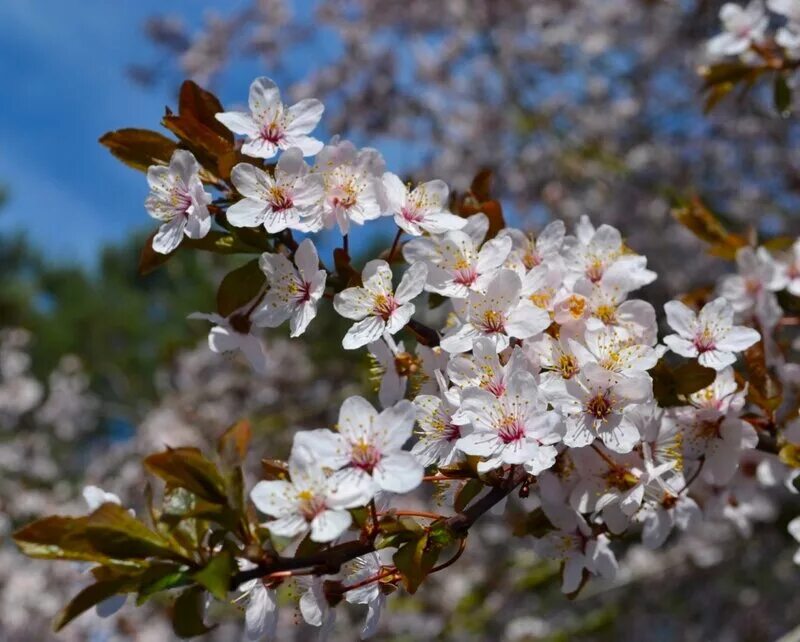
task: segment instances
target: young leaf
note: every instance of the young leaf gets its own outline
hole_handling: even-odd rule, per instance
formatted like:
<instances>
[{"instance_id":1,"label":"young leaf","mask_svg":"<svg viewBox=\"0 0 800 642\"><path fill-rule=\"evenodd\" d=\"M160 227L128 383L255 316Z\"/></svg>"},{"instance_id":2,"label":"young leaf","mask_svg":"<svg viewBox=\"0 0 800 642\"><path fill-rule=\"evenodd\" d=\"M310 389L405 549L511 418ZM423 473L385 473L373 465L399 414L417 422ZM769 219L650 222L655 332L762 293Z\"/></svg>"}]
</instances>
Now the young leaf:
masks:
<instances>
[{"instance_id":1,"label":"young leaf","mask_svg":"<svg viewBox=\"0 0 800 642\"><path fill-rule=\"evenodd\" d=\"M454 509L458 512L463 511L467 506L481 491L484 487L484 485L479 479L469 479L460 489L455 496Z\"/></svg>"},{"instance_id":2,"label":"young leaf","mask_svg":"<svg viewBox=\"0 0 800 642\"><path fill-rule=\"evenodd\" d=\"M16 531L13 536L14 541L23 553L29 557L45 559L78 560L103 563L108 561L108 556L100 553L90 544L86 537L87 517L78 518L55 516L51 516L36 521Z\"/></svg>"},{"instance_id":3,"label":"young leaf","mask_svg":"<svg viewBox=\"0 0 800 642\"><path fill-rule=\"evenodd\" d=\"M159 563L153 565L144 572L139 580L137 600L136 601L138 607L145 602L152 596L160 592L179 587L185 586L191 583L187 566L164 563Z\"/></svg>"},{"instance_id":4,"label":"young leaf","mask_svg":"<svg viewBox=\"0 0 800 642\"><path fill-rule=\"evenodd\" d=\"M92 607L121 592L131 584L131 577L123 577L97 582L88 586L78 593L58 614L53 625L54 631L58 632L74 619Z\"/></svg>"},{"instance_id":5,"label":"young leaf","mask_svg":"<svg viewBox=\"0 0 800 642\"><path fill-rule=\"evenodd\" d=\"M266 277L260 268L258 259L254 259L244 265L231 271L222 279L217 292L217 311L221 316L226 317L251 301L260 293L266 282Z\"/></svg>"},{"instance_id":6,"label":"young leaf","mask_svg":"<svg viewBox=\"0 0 800 642\"><path fill-rule=\"evenodd\" d=\"M251 423L246 419L238 422L227 429L219 439L217 445L217 451L223 461L231 465L237 465L243 462L247 455L252 435Z\"/></svg>"},{"instance_id":7,"label":"young leaf","mask_svg":"<svg viewBox=\"0 0 800 642\"><path fill-rule=\"evenodd\" d=\"M212 503L223 504L227 503L227 493L224 481L217 468L213 463L204 457L197 448L179 448L169 450L149 456L144 461L144 465L147 470L172 485L183 488Z\"/></svg>"},{"instance_id":8,"label":"young leaf","mask_svg":"<svg viewBox=\"0 0 800 642\"><path fill-rule=\"evenodd\" d=\"M177 143L157 132L149 130L132 128L127 128L105 133L98 141L110 150L113 155L135 169L146 172L149 166L159 164L168 165L172 155L177 148Z\"/></svg>"},{"instance_id":9,"label":"young leaf","mask_svg":"<svg viewBox=\"0 0 800 642\"><path fill-rule=\"evenodd\" d=\"M427 533L420 537L405 544L394 554L393 559L405 588L410 594L414 594L435 565L442 548L430 541Z\"/></svg>"},{"instance_id":10,"label":"young leaf","mask_svg":"<svg viewBox=\"0 0 800 642\"><path fill-rule=\"evenodd\" d=\"M110 502L102 505L86 518L85 536L95 550L116 559L132 559L152 557L160 557L173 558L180 555L164 537L148 528L145 524L138 520L122 507Z\"/></svg>"},{"instance_id":11,"label":"young leaf","mask_svg":"<svg viewBox=\"0 0 800 642\"><path fill-rule=\"evenodd\" d=\"M229 589L231 576L234 569L234 562L231 555L228 551L222 551L221 553L213 557L209 563L202 569L193 575L193 579L203 586L215 597L220 600L225 600Z\"/></svg>"},{"instance_id":12,"label":"young leaf","mask_svg":"<svg viewBox=\"0 0 800 642\"><path fill-rule=\"evenodd\" d=\"M175 601L172 612L172 624L174 633L180 638L189 638L204 634L213 628L205 625L203 618L205 609L204 590L199 586L194 586L181 593Z\"/></svg>"}]
</instances>

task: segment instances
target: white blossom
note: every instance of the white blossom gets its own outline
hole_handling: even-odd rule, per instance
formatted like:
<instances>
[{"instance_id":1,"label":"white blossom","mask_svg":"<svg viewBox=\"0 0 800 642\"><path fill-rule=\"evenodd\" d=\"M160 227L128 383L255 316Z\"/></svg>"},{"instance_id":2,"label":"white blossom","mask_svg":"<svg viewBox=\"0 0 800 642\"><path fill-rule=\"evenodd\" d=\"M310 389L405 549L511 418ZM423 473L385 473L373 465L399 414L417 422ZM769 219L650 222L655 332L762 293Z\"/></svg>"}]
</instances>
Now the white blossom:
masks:
<instances>
[{"instance_id":1,"label":"white blossom","mask_svg":"<svg viewBox=\"0 0 800 642\"><path fill-rule=\"evenodd\" d=\"M162 254L169 254L178 247L184 236L194 239L204 238L211 228L211 218L207 206L212 200L211 194L205 191L199 175L200 165L190 151L179 149L174 152L170 160L169 166L153 165L148 168L147 177L150 193L145 202L146 209L152 217L163 222L153 239L152 246L155 251Z\"/></svg>"},{"instance_id":2,"label":"white blossom","mask_svg":"<svg viewBox=\"0 0 800 642\"><path fill-rule=\"evenodd\" d=\"M386 194L388 212L393 215L396 225L411 236L419 236L426 232L433 234L439 234L449 231L463 228L467 220L446 211L449 189L443 181L435 180L420 184L413 189L403 183L397 175L387 171L382 178Z\"/></svg>"},{"instance_id":3,"label":"white blossom","mask_svg":"<svg viewBox=\"0 0 800 642\"><path fill-rule=\"evenodd\" d=\"M234 133L245 136L246 140L242 147L242 153L257 158L269 159L275 156L279 150L286 150L293 147L299 148L304 156L311 156L322 150L323 142L308 136L318 124L324 110L322 103L315 99L304 99L293 105L288 107L281 101L280 92L276 84L270 78L260 77L252 82L249 93L249 112L224 112L216 114L216 118Z\"/></svg>"},{"instance_id":4,"label":"white blossom","mask_svg":"<svg viewBox=\"0 0 800 642\"><path fill-rule=\"evenodd\" d=\"M735 56L745 53L752 44L762 41L768 24L768 18L764 10L762 0L750 0L749 4L744 7L734 3L727 3L722 6L719 12L719 17L722 23L723 32L710 40L707 45L707 52L713 57Z\"/></svg>"}]
</instances>

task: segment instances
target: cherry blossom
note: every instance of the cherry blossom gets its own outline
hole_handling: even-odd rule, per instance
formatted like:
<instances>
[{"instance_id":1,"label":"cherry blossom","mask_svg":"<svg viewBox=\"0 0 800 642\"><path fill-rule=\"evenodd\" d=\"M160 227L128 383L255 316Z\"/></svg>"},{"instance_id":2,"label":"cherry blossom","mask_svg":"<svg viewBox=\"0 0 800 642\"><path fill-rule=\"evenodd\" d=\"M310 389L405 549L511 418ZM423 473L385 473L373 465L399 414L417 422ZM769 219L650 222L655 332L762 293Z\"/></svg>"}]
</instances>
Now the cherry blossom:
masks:
<instances>
[{"instance_id":1,"label":"cherry blossom","mask_svg":"<svg viewBox=\"0 0 800 642\"><path fill-rule=\"evenodd\" d=\"M566 231L563 221L557 220L551 222L535 237L515 228L504 228L498 232L498 238L509 237L512 241L512 250L506 262L506 266L516 270L522 275L526 272L540 265L544 264L554 268L560 268L564 265L561 253Z\"/></svg>"},{"instance_id":2,"label":"cherry blossom","mask_svg":"<svg viewBox=\"0 0 800 642\"><path fill-rule=\"evenodd\" d=\"M250 113L230 111L216 114L216 118L234 133L245 136L247 141L242 145L242 153L257 158L270 159L280 151L295 147L305 156L311 156L319 152L323 146L322 142L308 135L318 124L324 110L322 103L315 99L304 99L288 108L281 100L280 92L276 84L270 78L260 77L252 82L249 93L249 105Z\"/></svg>"},{"instance_id":3,"label":"cherry blossom","mask_svg":"<svg viewBox=\"0 0 800 642\"><path fill-rule=\"evenodd\" d=\"M255 372L260 373L265 372L266 360L265 349L261 339L252 333L252 320L241 310L233 313L226 318L216 313L209 314L196 312L189 315L188 319L207 320L215 325L209 333L208 340L209 347L214 353L223 354L241 351Z\"/></svg>"},{"instance_id":4,"label":"cherry blossom","mask_svg":"<svg viewBox=\"0 0 800 642\"><path fill-rule=\"evenodd\" d=\"M505 464L523 464L529 473L538 474L554 464L557 453L555 445L560 442L563 434L563 425L560 418L555 412L547 411L547 403L539 396L535 380L529 373L521 371L513 374L509 379L507 388L502 396L498 397L480 388L468 388L462 393L461 406L462 414L469 419L473 428L472 432L460 438L456 444L458 449L469 455L479 456L484 459L478 463L478 472L485 472L500 467Z\"/></svg>"},{"instance_id":5,"label":"cherry blossom","mask_svg":"<svg viewBox=\"0 0 800 642\"><path fill-rule=\"evenodd\" d=\"M284 255L275 253L263 253L258 264L267 277L269 288L262 302L253 310L251 317L253 324L259 327L276 327L283 323L286 319L290 319L290 337L296 337L302 335L311 321L316 317L318 304L324 293L327 272L320 267L317 251L311 239L304 239L297 248L294 258L294 265Z\"/></svg>"},{"instance_id":6,"label":"cherry blossom","mask_svg":"<svg viewBox=\"0 0 800 642\"><path fill-rule=\"evenodd\" d=\"M351 222L361 226L366 222L380 217L387 209L386 197L382 179L385 163L379 152L372 148L357 149L351 142L345 140L341 141L336 137L317 154L314 172L319 176L323 186L323 198L317 211L313 229L339 227L342 234L348 234Z\"/></svg>"},{"instance_id":7,"label":"cherry blossom","mask_svg":"<svg viewBox=\"0 0 800 642\"><path fill-rule=\"evenodd\" d=\"M502 269L488 285L486 293L471 292L467 300L464 317L460 325L446 335L441 342L442 348L454 354L471 350L474 341L481 337L489 337L498 353L508 347L511 338L526 339L544 331L551 323L549 314L533 304L530 300L521 298L522 284L518 275L512 270Z\"/></svg>"},{"instance_id":8,"label":"cherry blossom","mask_svg":"<svg viewBox=\"0 0 800 642\"><path fill-rule=\"evenodd\" d=\"M415 397L413 402L417 410L416 417L419 429L416 434L418 438L411 451L421 464L426 467L437 463L444 466L457 462L462 458L462 453L457 447L458 440L471 429L468 422L456 422L453 417L461 405L460 395L454 390L448 390L442 373L437 372L437 378L440 388L439 395L422 394Z\"/></svg>"},{"instance_id":9,"label":"cherry blossom","mask_svg":"<svg viewBox=\"0 0 800 642\"><path fill-rule=\"evenodd\" d=\"M348 590L345 594L345 600L351 604L367 604L368 610L364 626L361 632L361 640L369 639L377 630L386 600L386 596L381 590L380 582L371 582L362 586ZM377 553L372 553L354 560L354 571L346 578L345 587L357 584L377 575L382 568L381 559Z\"/></svg>"},{"instance_id":10,"label":"cherry blossom","mask_svg":"<svg viewBox=\"0 0 800 642\"><path fill-rule=\"evenodd\" d=\"M274 177L250 163L238 163L232 170L231 179L237 190L245 197L229 207L226 214L229 222L236 227L257 227L263 225L268 233L277 233L287 229L308 230L308 219L314 219L315 209L323 197L322 185L318 176L311 175L300 148L294 147L281 154L274 171Z\"/></svg>"},{"instance_id":11,"label":"cherry blossom","mask_svg":"<svg viewBox=\"0 0 800 642\"><path fill-rule=\"evenodd\" d=\"M245 616L245 636L247 640L254 642L264 639L274 639L278 625L277 598L274 591L267 588L260 577L243 583L239 588L240 594L236 601L246 601ZM237 559L237 565L240 570L249 570L256 568L256 564L245 559Z\"/></svg>"},{"instance_id":12,"label":"cherry blossom","mask_svg":"<svg viewBox=\"0 0 800 642\"><path fill-rule=\"evenodd\" d=\"M404 231L413 236L420 236L425 232L432 234L439 234L449 231L463 228L466 223L465 219L446 212L449 190L444 181L436 180L420 184L413 189L403 183L397 175L387 171L382 178L386 193L387 209L394 217L395 223Z\"/></svg>"},{"instance_id":13,"label":"cherry blossom","mask_svg":"<svg viewBox=\"0 0 800 642\"><path fill-rule=\"evenodd\" d=\"M289 463L289 481L279 480L260 481L253 488L250 495L252 501L261 512L274 518L266 524L271 532L281 537L294 537L310 532L311 539L316 542L329 542L335 540L351 525L352 517L346 509L364 504L357 488L350 487L325 472L312 452L306 449L303 441L296 437Z\"/></svg>"},{"instance_id":14,"label":"cherry blossom","mask_svg":"<svg viewBox=\"0 0 800 642\"><path fill-rule=\"evenodd\" d=\"M719 15L724 31L709 41L706 48L710 56L716 57L733 56L742 54L748 50L753 43L758 43L763 39L768 23L768 18L765 13L762 0L750 0L749 4L744 7L734 3L725 3L720 10Z\"/></svg>"},{"instance_id":15,"label":"cherry blossom","mask_svg":"<svg viewBox=\"0 0 800 642\"><path fill-rule=\"evenodd\" d=\"M296 444L304 445L320 464L337 471L332 477L348 492L352 489L358 493L362 505L371 500L377 492L407 493L417 487L422 481L423 467L410 452L403 450L403 445L411 438L415 417L415 407L410 401L403 400L379 413L364 397L354 396L345 400L341 407L336 432L326 429L299 432L296 436Z\"/></svg>"},{"instance_id":16,"label":"cherry blossom","mask_svg":"<svg viewBox=\"0 0 800 642\"><path fill-rule=\"evenodd\" d=\"M664 337L664 343L674 352L682 356L691 358L696 357L701 365L717 370L721 370L737 361L734 353L743 351L760 340L760 334L755 330L742 326L733 325L734 310L725 298L718 298L704 306L698 314L679 301L669 301L664 307L669 325L677 333Z\"/></svg>"},{"instance_id":17,"label":"cherry blossom","mask_svg":"<svg viewBox=\"0 0 800 642\"><path fill-rule=\"evenodd\" d=\"M427 271L425 263L416 263L410 266L401 279L396 291L393 290L391 269L388 263L382 260L374 260L367 263L362 273L363 286L347 288L334 297L334 307L341 316L357 321L348 331L342 342L344 349L356 349L377 340L385 333L394 334L406 325L415 311L415 305L410 302L422 292Z\"/></svg>"},{"instance_id":18,"label":"cherry blossom","mask_svg":"<svg viewBox=\"0 0 800 642\"><path fill-rule=\"evenodd\" d=\"M169 254L178 247L184 236L194 239L204 238L211 228L211 218L207 207L212 199L211 194L205 191L199 175L200 165L190 151L176 150L171 157L169 166L153 165L148 168L147 177L150 193L145 202L145 206L149 214L163 223L153 238L152 245L154 250L162 254Z\"/></svg>"}]
</instances>

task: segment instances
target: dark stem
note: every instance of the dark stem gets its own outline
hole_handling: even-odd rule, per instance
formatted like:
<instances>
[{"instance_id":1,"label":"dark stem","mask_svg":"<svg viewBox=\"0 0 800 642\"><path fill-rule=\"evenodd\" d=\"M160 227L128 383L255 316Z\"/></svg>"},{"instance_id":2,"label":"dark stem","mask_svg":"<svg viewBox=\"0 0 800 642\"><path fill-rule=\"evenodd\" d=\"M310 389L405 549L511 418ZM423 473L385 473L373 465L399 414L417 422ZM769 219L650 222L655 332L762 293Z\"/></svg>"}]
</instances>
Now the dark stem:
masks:
<instances>
[{"instance_id":1,"label":"dark stem","mask_svg":"<svg viewBox=\"0 0 800 642\"><path fill-rule=\"evenodd\" d=\"M253 579L266 577L276 573L311 568L314 574L334 574L339 571L342 565L347 562L376 550L374 540L362 540L343 543L321 552L306 556L293 558L278 556L272 556L258 564L255 568L239 572L231 579L231 591L243 583ZM491 491L463 511L446 519L444 524L457 536L464 537L470 528L479 518L512 492L527 476L522 467L515 469L510 479L499 486L493 487Z\"/></svg>"},{"instance_id":2,"label":"dark stem","mask_svg":"<svg viewBox=\"0 0 800 642\"><path fill-rule=\"evenodd\" d=\"M393 242L388 256L387 261L390 265L392 263L398 246L398 244L402 235L403 230L399 228L396 234Z\"/></svg>"}]
</instances>

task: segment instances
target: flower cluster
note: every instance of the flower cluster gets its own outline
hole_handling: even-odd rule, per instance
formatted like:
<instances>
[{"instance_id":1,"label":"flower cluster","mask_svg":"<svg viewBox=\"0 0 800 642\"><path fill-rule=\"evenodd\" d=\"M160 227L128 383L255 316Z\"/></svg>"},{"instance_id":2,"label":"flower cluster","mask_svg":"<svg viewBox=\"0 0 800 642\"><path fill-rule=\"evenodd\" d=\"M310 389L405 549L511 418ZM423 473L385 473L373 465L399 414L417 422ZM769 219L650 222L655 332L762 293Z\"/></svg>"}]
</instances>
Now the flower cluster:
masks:
<instances>
[{"instance_id":1,"label":"flower cluster","mask_svg":"<svg viewBox=\"0 0 800 642\"><path fill-rule=\"evenodd\" d=\"M792 485L800 456L795 407L785 430L780 424L781 382L797 376L774 339L785 317L778 293L794 296L800 291L800 241L777 251L751 246L735 235L721 235L738 262L739 273L723 278L713 294L667 302L661 332L656 308L636 294L658 277L614 227L581 218L572 230L555 220L535 236L504 225L498 202L472 194L469 204L452 197L442 180L408 186L387 170L379 151L334 138L327 146L310 137L324 110L311 99L286 108L273 82L261 77L250 88L250 113L219 111L214 119L245 140L229 150L239 160L226 176L203 176L208 169L187 150L175 150L168 166L151 166L148 209L166 222L151 240L155 252L174 251L184 234L194 240L211 233L210 216L223 229L212 245L257 255L243 285L236 270L223 280L218 313L197 316L214 321L208 344L214 352L242 351L256 371L264 371L264 344L258 328L278 328L288 319L292 338L303 334L321 309L354 322L341 339L344 350L366 349L373 358L380 409L360 395L344 399L335 427L297 432L286 465L266 459L264 476L247 495L261 516L257 525L233 498L243 490L191 449L168 450L145 461L152 473L198 497L193 514L212 515L231 537L200 538L202 568L189 576L221 602L232 589L245 606L248 637L255 640L276 630L278 587L296 576L312 575L298 604L304 620L326 635L341 601L369 605L365 636L375 631L384 600L400 583L412 594L427 575L445 568L462 554L470 526L486 511L516 494L532 517L523 529L539 556L561 562L563 592L575 594L591 576L612 578L618 566L611 540L627 531L638 534L646 547L660 547L674 529L687 530L704 518L746 521L740 489L763 440L771 479ZM391 248L358 271L352 267L347 241L356 228L381 217L392 217L398 229ZM416 491L427 480L450 487L455 514L448 516L395 508L398 497ZM339 227L343 241L328 266L315 244L315 232ZM129 520L111 499L86 518L88 538L110 518ZM241 447L242 433L236 430L220 442L220 456ZM214 574L229 568L233 557L236 569L219 583ZM437 565L440 553L457 547L454 558ZM416 344L409 349L394 337L403 332ZM186 552L155 541L185 562ZM212 204L203 181L221 192ZM744 353L749 377L735 368ZM225 506L216 513L204 504Z\"/></svg>"}]
</instances>

